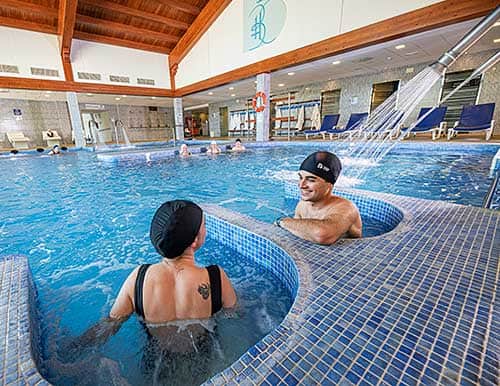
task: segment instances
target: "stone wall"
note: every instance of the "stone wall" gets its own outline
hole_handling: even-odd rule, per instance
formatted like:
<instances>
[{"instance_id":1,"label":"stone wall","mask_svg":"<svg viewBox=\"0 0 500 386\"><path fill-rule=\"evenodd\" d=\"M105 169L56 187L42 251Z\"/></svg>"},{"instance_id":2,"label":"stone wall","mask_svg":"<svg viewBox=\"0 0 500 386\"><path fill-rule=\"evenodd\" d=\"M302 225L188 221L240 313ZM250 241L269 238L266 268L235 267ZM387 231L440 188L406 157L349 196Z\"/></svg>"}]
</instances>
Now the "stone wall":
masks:
<instances>
[{"instance_id":1,"label":"stone wall","mask_svg":"<svg viewBox=\"0 0 500 386\"><path fill-rule=\"evenodd\" d=\"M309 84L291 88L290 91L296 91L294 102L308 101L321 98L321 91L341 89L339 125L345 125L351 113L369 112L373 84L377 83L400 80L400 88L431 63L422 63L410 66L413 72L407 72L408 66L384 70L376 73ZM495 102L496 106L494 117L495 121L495 133L500 135L500 64L486 72L483 76L479 93L478 103L484 103ZM450 67L449 72L462 71L476 68L494 54L495 50L491 50L460 58L454 65ZM409 117L406 123L411 123L415 120L421 107L437 105L441 93L442 81L438 81L423 98ZM244 109L245 98L241 98L239 104L233 100L209 105L211 129L219 130L219 116L218 112L220 107L229 106L229 111ZM289 90L280 90L280 95Z\"/></svg>"},{"instance_id":2,"label":"stone wall","mask_svg":"<svg viewBox=\"0 0 500 386\"><path fill-rule=\"evenodd\" d=\"M57 131L62 138L62 144L73 145L71 124L66 101L49 101L2 99L0 103L0 148L12 148L5 133L18 131L23 132L26 137L30 138L30 147L47 147L47 143L42 138L42 132L49 129ZM130 142L165 140L173 136L169 128L174 127L174 120L173 108L165 107L158 107L158 111L150 111L147 106L106 105L100 112L108 111L110 119L121 119L125 126ZM18 109L22 112L20 116L14 116L14 109ZM123 143L123 135L119 132L118 137L119 141ZM85 104L80 104L80 109L84 110ZM113 141L116 139L113 133Z\"/></svg>"}]
</instances>

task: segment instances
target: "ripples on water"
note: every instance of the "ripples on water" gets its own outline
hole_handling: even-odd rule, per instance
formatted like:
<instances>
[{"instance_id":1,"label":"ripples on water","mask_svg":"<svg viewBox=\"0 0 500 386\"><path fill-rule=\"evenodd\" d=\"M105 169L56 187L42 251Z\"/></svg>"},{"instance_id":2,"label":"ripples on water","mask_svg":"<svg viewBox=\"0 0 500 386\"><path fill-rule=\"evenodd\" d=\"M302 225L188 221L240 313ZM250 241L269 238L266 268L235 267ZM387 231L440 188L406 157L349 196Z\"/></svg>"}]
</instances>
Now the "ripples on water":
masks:
<instances>
[{"instance_id":1,"label":"ripples on water","mask_svg":"<svg viewBox=\"0 0 500 386\"><path fill-rule=\"evenodd\" d=\"M293 178L304 157L318 148L310 146L265 150L259 149L241 154L232 154L215 157L200 156L187 159L170 159L159 162L110 165L97 162L93 153L71 153L58 157L26 157L0 160L0 198L3 206L0 215L0 255L19 253L28 255L39 293L46 364L58 370L49 374L56 382L71 383L73 379L94 381L93 371L101 375L104 383L112 379L119 384L122 376L133 384L141 384L138 368L146 339L135 318L131 318L103 349L83 358L77 367L67 362L59 352L64 342L80 334L108 312L121 284L131 270L140 263L157 261L158 257L149 241L149 223L156 208L167 199L185 198L200 202L216 203L269 222L279 215L293 212L294 203L283 198L283 179ZM411 151L408 147L394 150L375 168L370 169L356 187L372 190L468 204L480 205L489 184L488 168L497 147L482 146L479 151L463 152L461 146L438 152ZM201 252L200 263L216 262L225 268L234 282L242 304L235 319L222 314L214 351L218 354L208 367L212 373L225 367L281 321L292 301L285 290L275 287L280 282L251 263L240 264L246 259L212 241ZM232 347L236 337L242 341L237 350ZM356 167L346 162L345 168Z\"/></svg>"}]
</instances>

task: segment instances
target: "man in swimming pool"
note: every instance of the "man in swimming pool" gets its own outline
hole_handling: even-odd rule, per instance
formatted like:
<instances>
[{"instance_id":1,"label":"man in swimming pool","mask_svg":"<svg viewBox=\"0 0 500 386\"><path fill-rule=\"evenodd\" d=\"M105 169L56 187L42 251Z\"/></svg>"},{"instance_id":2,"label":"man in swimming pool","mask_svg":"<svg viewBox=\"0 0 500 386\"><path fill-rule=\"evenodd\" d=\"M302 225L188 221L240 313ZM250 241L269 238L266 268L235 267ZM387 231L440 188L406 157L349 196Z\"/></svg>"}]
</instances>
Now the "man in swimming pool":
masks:
<instances>
[{"instance_id":1,"label":"man in swimming pool","mask_svg":"<svg viewBox=\"0 0 500 386\"><path fill-rule=\"evenodd\" d=\"M332 244L342 237L359 238L362 234L362 222L358 209L351 201L332 194L333 187L341 172L341 162L337 156L329 152L319 151L310 155L302 162L299 172L299 186L301 194L301 199L297 205L294 217L283 217L276 220L275 224L299 237L319 244L328 245Z\"/></svg>"}]
</instances>

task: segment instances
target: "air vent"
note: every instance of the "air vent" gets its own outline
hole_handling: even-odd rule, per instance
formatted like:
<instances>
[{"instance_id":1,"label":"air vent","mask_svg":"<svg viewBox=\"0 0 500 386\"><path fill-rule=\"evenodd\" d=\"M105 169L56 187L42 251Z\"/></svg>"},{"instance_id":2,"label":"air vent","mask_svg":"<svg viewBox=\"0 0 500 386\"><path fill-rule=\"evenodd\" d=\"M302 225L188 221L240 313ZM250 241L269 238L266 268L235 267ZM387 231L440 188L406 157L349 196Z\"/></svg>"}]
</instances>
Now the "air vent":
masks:
<instances>
[{"instance_id":1,"label":"air vent","mask_svg":"<svg viewBox=\"0 0 500 386\"><path fill-rule=\"evenodd\" d=\"M101 74L97 73L78 72L77 75L79 79L90 80L101 80Z\"/></svg>"},{"instance_id":2,"label":"air vent","mask_svg":"<svg viewBox=\"0 0 500 386\"><path fill-rule=\"evenodd\" d=\"M58 70L49 69L43 68L31 67L31 74L33 75L42 76L55 77L59 77L59 73Z\"/></svg>"},{"instance_id":3,"label":"air vent","mask_svg":"<svg viewBox=\"0 0 500 386\"><path fill-rule=\"evenodd\" d=\"M155 85L155 81L153 79L137 78L137 82L138 84L147 85Z\"/></svg>"},{"instance_id":4,"label":"air vent","mask_svg":"<svg viewBox=\"0 0 500 386\"><path fill-rule=\"evenodd\" d=\"M0 64L0 72L7 73L19 73L19 69L17 66L13 65Z\"/></svg>"},{"instance_id":5,"label":"air vent","mask_svg":"<svg viewBox=\"0 0 500 386\"><path fill-rule=\"evenodd\" d=\"M114 82L125 83L130 83L130 78L126 76L124 76L110 75L109 77L110 81Z\"/></svg>"}]
</instances>

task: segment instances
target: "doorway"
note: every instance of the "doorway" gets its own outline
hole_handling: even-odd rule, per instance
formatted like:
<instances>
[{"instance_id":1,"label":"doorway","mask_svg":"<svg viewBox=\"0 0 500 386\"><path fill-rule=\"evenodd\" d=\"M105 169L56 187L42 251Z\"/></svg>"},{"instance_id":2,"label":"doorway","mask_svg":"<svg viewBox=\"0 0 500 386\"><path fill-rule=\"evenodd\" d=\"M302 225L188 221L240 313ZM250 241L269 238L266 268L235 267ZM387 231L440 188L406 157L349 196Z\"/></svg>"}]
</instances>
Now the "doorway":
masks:
<instances>
[{"instance_id":1,"label":"doorway","mask_svg":"<svg viewBox=\"0 0 500 386\"><path fill-rule=\"evenodd\" d=\"M370 112L372 112L388 98L395 92L399 89L399 80L395 80L397 81L393 81L373 84L372 91L370 108Z\"/></svg>"},{"instance_id":2,"label":"doorway","mask_svg":"<svg viewBox=\"0 0 500 386\"><path fill-rule=\"evenodd\" d=\"M339 113L340 105L340 99L341 89L336 89L338 90L325 91L321 93L321 116L322 122L325 115L331 115Z\"/></svg>"},{"instance_id":3,"label":"doorway","mask_svg":"<svg viewBox=\"0 0 500 386\"><path fill-rule=\"evenodd\" d=\"M87 144L104 144L109 143L113 141L112 135L111 120L108 111L83 111L81 115L82 115L82 120L84 135L85 140Z\"/></svg>"},{"instance_id":4,"label":"doorway","mask_svg":"<svg viewBox=\"0 0 500 386\"><path fill-rule=\"evenodd\" d=\"M219 108L219 115L220 135L224 137L228 136L228 106Z\"/></svg>"}]
</instances>

